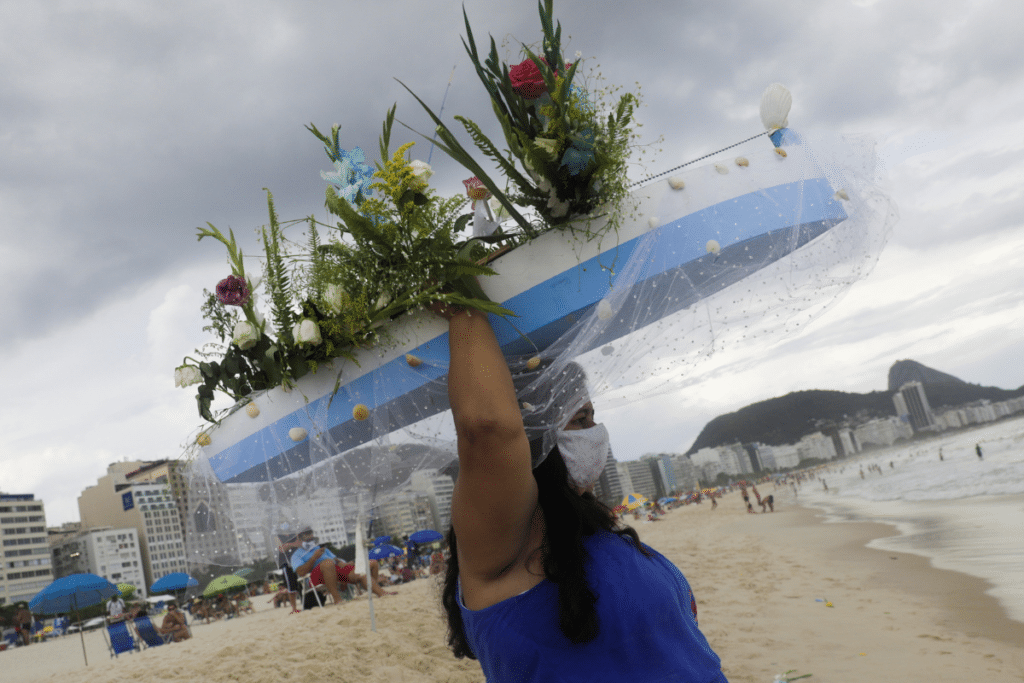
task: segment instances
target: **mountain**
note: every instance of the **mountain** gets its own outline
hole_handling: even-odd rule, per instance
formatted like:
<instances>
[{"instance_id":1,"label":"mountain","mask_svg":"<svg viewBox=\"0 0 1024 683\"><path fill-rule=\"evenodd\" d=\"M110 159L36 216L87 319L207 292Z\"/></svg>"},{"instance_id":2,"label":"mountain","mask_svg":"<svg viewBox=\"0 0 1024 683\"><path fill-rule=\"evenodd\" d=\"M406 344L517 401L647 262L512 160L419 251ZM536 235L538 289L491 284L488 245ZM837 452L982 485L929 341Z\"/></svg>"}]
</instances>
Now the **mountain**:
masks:
<instances>
[{"instance_id":1,"label":"mountain","mask_svg":"<svg viewBox=\"0 0 1024 683\"><path fill-rule=\"evenodd\" d=\"M891 397L896 389L864 393L817 390L800 391L749 405L735 412L719 416L707 423L686 454L691 455L699 449L729 444L758 442L770 445L793 444L805 435L831 427L860 423L871 419L894 416L896 411ZM898 387L909 381L921 381L933 411L983 400L1000 401L1024 395L1024 386L1014 390L974 385L911 360L901 360L893 364L888 373L889 385Z\"/></svg>"},{"instance_id":2,"label":"mountain","mask_svg":"<svg viewBox=\"0 0 1024 683\"><path fill-rule=\"evenodd\" d=\"M888 374L888 390L894 392L906 383L915 381L924 384L937 384L968 385L964 381L946 373L932 369L918 362L911 360L899 360L892 365Z\"/></svg>"}]
</instances>

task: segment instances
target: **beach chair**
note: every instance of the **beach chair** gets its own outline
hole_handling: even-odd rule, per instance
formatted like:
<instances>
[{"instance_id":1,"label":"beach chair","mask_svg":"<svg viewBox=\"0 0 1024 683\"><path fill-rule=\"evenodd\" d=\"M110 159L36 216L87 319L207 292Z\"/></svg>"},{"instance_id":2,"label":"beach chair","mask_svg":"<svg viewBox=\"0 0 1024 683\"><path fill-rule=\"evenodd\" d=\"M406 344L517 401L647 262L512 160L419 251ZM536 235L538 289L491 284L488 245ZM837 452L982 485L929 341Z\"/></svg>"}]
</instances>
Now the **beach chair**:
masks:
<instances>
[{"instance_id":1,"label":"beach chair","mask_svg":"<svg viewBox=\"0 0 1024 683\"><path fill-rule=\"evenodd\" d=\"M170 634L165 635L158 632L155 626L148 616L140 616L135 619L133 623L140 639L144 643L146 647L155 647L168 643L172 637Z\"/></svg>"},{"instance_id":2,"label":"beach chair","mask_svg":"<svg viewBox=\"0 0 1024 683\"><path fill-rule=\"evenodd\" d=\"M121 621L112 623L106 625L106 640L111 657L116 657L120 654L126 652L133 652L136 648L136 643L129 630L127 622Z\"/></svg>"},{"instance_id":3,"label":"beach chair","mask_svg":"<svg viewBox=\"0 0 1024 683\"><path fill-rule=\"evenodd\" d=\"M307 600L307 596L311 594L315 600L316 606L323 607L323 598L316 586L312 584L310 577L308 575L301 578L301 602L304 610L313 608L311 603Z\"/></svg>"}]
</instances>

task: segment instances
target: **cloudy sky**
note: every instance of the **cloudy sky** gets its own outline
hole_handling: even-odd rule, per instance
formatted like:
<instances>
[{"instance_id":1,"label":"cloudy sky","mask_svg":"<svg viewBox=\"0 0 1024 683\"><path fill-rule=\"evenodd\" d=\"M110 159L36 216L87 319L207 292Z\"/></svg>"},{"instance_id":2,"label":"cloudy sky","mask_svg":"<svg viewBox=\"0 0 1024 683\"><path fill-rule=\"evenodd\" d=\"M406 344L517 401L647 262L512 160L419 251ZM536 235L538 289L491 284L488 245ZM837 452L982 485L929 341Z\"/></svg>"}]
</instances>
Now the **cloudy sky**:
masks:
<instances>
[{"instance_id":1,"label":"cloudy sky","mask_svg":"<svg viewBox=\"0 0 1024 683\"><path fill-rule=\"evenodd\" d=\"M322 216L326 156L303 124L342 125L342 145L374 149L382 116L395 101L400 119L423 131L432 128L397 78L438 108L453 71L445 112L490 122L489 105L463 51L460 2L149 2L145 0L31 3L0 0L0 263L5 277L0 296L0 491L34 493L45 502L50 524L78 520L76 497L117 459L175 457L198 422L192 392L173 388L172 369L201 342L200 294L228 272L220 245L195 240L197 225L234 229L248 253L257 252L253 230L266 223L265 188L272 190L281 217ZM770 82L786 83L795 98L789 124L796 129L872 134L878 142L884 184L902 216L874 271L798 336L721 351L694 372L685 391L605 413L619 459L688 448L707 420L755 401L810 387L862 391L884 389L889 365L908 357L975 383L1011 388L1024 384L1018 341L1024 326L1024 116L1024 61L1017 48L1024 4L1010 0L804 0L719 2L558 0L556 7L571 53L578 50L610 83L641 84L646 105L640 114L649 142L663 136L649 156L648 170L659 171L760 132L757 102ZM479 42L490 32L514 62L520 41L535 42L539 32L534 1L471 0L466 4ZM436 153L434 187L459 193L465 172Z\"/></svg>"}]
</instances>

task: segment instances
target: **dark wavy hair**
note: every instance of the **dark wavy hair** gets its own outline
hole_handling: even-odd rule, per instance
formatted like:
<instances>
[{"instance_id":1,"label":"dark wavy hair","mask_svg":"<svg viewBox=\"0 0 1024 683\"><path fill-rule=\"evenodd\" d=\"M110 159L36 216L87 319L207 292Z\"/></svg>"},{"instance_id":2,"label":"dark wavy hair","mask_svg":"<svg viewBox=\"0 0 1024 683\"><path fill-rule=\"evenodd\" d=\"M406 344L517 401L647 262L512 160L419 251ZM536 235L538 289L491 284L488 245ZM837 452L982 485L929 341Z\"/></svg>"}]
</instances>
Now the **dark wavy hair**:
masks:
<instances>
[{"instance_id":1,"label":"dark wavy hair","mask_svg":"<svg viewBox=\"0 0 1024 683\"><path fill-rule=\"evenodd\" d=\"M599 531L611 532L630 539L640 553L649 556L649 552L641 545L637 532L628 526L619 526L611 510L590 493L579 494L570 486L567 469L556 446L533 472L538 488L538 499L545 521L545 536L542 548L544 577L557 585L559 598L559 626L564 635L573 643L591 642L598 635L600 628L595 607L596 598L586 579L585 566L587 555L584 545L585 538ZM442 604L448 620L448 644L457 658L476 658L468 643L458 601L457 584L459 573L456 534L452 526L446 535L450 553L442 594Z\"/></svg>"}]
</instances>

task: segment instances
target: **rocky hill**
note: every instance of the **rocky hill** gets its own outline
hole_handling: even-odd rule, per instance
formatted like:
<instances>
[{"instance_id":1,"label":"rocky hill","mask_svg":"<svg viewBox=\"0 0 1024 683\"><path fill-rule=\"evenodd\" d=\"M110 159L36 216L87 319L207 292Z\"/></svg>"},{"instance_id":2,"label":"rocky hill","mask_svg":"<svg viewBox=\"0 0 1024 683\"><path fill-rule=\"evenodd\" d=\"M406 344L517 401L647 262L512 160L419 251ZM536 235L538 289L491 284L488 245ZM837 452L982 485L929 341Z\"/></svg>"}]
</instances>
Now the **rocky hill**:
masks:
<instances>
[{"instance_id":1,"label":"rocky hill","mask_svg":"<svg viewBox=\"0 0 1024 683\"><path fill-rule=\"evenodd\" d=\"M888 374L888 390L894 392L906 383L915 381L928 385L937 385L941 384L952 385L968 385L964 381L951 375L930 368L916 361L910 360L899 360L892 365Z\"/></svg>"},{"instance_id":2,"label":"rocky hill","mask_svg":"<svg viewBox=\"0 0 1024 683\"><path fill-rule=\"evenodd\" d=\"M796 443L803 436L829 427L860 423L870 419L896 415L892 398L895 388L884 391L862 393L816 390L800 391L749 405L735 412L719 416L708 422L686 454L691 454L702 448L729 444L758 442L773 445ZM1024 386L1014 390L971 384L911 360L900 360L891 367L888 375L889 385L898 387L909 381L921 381L933 411L982 400L999 401L1024 395Z\"/></svg>"}]
</instances>

